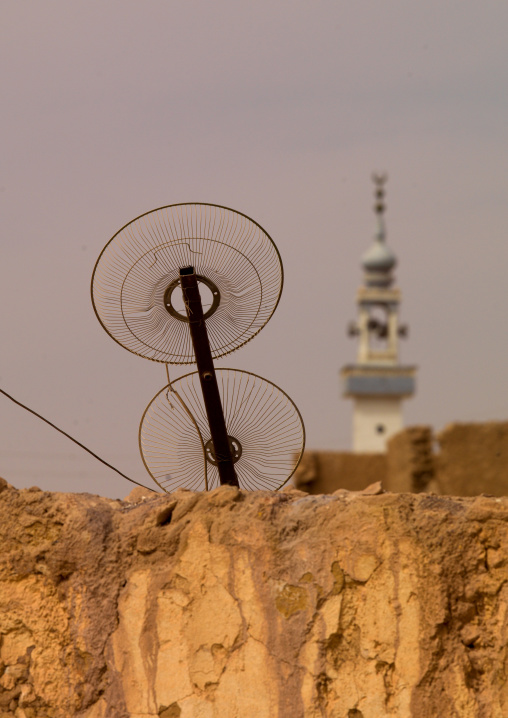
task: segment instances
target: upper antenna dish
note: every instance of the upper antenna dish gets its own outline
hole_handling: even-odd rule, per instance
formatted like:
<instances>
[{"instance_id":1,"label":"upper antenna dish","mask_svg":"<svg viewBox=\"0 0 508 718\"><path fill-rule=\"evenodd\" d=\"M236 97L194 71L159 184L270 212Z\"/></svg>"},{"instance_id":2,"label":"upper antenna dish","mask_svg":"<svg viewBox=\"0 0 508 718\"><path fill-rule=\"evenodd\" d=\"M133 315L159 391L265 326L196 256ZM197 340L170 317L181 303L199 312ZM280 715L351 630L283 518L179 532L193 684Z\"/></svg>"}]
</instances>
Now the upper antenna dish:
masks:
<instances>
[{"instance_id":1,"label":"upper antenna dish","mask_svg":"<svg viewBox=\"0 0 508 718\"><path fill-rule=\"evenodd\" d=\"M139 216L116 233L103 250L95 266L92 278L92 301L97 317L110 336L127 349L143 357L170 364L193 364L195 359L186 313L181 297L179 268L192 265L197 275L212 355L215 359L234 351L253 338L266 324L275 310L282 290L283 272L280 256L270 236L253 220L243 214L223 206L201 203L186 203L162 207Z\"/></svg>"}]
</instances>

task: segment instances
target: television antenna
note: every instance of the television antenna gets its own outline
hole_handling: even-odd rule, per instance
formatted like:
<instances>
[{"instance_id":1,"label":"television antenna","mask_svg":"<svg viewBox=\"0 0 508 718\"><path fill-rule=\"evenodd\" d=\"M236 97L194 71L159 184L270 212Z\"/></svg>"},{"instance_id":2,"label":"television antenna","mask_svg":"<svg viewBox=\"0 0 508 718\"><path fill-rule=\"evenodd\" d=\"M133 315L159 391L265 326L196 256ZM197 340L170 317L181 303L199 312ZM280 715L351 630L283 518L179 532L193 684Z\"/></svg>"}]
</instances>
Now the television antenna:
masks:
<instances>
[{"instance_id":1,"label":"television antenna","mask_svg":"<svg viewBox=\"0 0 508 718\"><path fill-rule=\"evenodd\" d=\"M197 371L170 382L156 396L144 411L139 433L143 463L154 480L165 492L180 487L209 489L223 483L249 489L281 487L294 473L303 453L305 432L300 413L288 396L275 385L251 373L228 369L215 370L213 360L231 353L255 337L270 319L279 302L283 283L282 261L274 242L261 226L245 215L217 204L189 203L162 207L135 218L116 233L102 251L93 270L91 290L94 310L105 331L122 346L139 356L167 364L197 364Z\"/></svg>"}]
</instances>

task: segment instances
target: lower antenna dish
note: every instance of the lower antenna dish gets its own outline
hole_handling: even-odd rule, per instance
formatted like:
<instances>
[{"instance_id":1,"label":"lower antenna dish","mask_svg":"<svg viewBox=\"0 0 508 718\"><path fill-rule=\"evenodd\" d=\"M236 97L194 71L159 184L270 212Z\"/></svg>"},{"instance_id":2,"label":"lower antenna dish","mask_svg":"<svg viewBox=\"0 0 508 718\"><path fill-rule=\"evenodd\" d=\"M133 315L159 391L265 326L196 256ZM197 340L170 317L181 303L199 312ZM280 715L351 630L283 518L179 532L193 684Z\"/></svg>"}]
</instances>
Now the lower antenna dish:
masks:
<instances>
[{"instance_id":1,"label":"lower antenna dish","mask_svg":"<svg viewBox=\"0 0 508 718\"><path fill-rule=\"evenodd\" d=\"M240 488L250 490L277 490L287 482L297 467L304 449L305 431L301 415L292 400L276 385L250 372L231 369L215 369L234 465ZM145 466L156 483L167 493L180 488L199 490L213 489L220 485L217 461L213 448L198 373L193 372L179 378L162 389L147 406L141 421L139 435L141 453Z\"/></svg>"}]
</instances>

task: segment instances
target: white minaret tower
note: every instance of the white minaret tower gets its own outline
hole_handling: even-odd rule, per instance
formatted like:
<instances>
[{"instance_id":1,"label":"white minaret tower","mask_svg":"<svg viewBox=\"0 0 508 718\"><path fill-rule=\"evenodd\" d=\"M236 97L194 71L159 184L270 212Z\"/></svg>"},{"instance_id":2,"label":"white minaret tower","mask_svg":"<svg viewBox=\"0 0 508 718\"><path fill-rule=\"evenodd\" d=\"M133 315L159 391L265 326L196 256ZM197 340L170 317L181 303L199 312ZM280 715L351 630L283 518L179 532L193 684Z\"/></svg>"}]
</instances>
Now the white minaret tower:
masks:
<instances>
[{"instance_id":1,"label":"white minaret tower","mask_svg":"<svg viewBox=\"0 0 508 718\"><path fill-rule=\"evenodd\" d=\"M416 367L399 365L398 339L407 335L407 327L399 325L398 315L401 296L400 291L392 286L396 257L386 244L384 189L387 175L373 175L376 191L375 209L378 225L374 241L362 258L364 283L357 292L358 320L349 326L349 335L358 337L357 363L342 368L341 373L344 383L344 395L354 401L353 425L353 451L357 453L385 452L387 440L403 428L402 409L402 400L414 395Z\"/></svg>"}]
</instances>

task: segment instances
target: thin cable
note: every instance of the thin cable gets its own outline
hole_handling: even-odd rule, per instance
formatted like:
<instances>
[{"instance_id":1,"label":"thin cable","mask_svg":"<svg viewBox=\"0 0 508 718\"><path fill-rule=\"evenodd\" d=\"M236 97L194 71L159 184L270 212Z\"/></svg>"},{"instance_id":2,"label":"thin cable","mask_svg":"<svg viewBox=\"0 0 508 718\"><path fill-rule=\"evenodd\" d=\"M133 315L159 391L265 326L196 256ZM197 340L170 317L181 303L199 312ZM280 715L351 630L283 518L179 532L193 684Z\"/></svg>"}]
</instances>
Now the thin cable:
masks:
<instances>
[{"instance_id":1,"label":"thin cable","mask_svg":"<svg viewBox=\"0 0 508 718\"><path fill-rule=\"evenodd\" d=\"M49 425L50 426L65 436L90 454L99 461L111 469L130 482L148 490L154 492L154 490L149 488L142 484L128 477L119 470L107 462L77 440L45 418L27 406L18 401L2 389L0 387L0 393L22 408L26 410Z\"/></svg>"}]
</instances>

